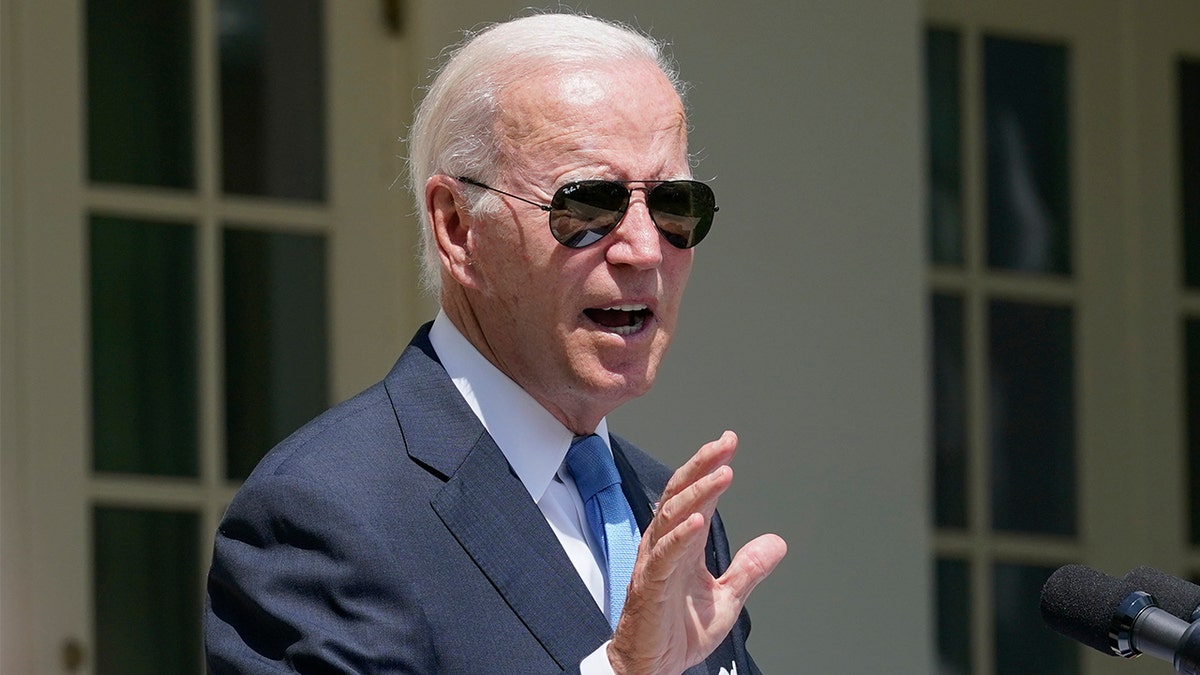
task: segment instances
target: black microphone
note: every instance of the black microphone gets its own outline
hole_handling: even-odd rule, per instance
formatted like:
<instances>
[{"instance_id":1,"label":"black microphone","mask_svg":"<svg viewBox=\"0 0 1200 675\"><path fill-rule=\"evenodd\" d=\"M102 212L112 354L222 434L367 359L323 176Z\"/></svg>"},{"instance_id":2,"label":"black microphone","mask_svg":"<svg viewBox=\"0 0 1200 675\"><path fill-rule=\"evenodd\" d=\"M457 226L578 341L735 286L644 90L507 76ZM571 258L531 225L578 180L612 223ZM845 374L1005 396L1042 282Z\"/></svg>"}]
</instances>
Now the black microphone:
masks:
<instances>
[{"instance_id":1,"label":"black microphone","mask_svg":"<svg viewBox=\"0 0 1200 675\"><path fill-rule=\"evenodd\" d=\"M1200 585L1173 576L1149 566L1142 566L1131 570L1124 579L1141 590L1154 596L1161 608L1188 622L1193 622L1200 618Z\"/></svg>"},{"instance_id":2,"label":"black microphone","mask_svg":"<svg viewBox=\"0 0 1200 675\"><path fill-rule=\"evenodd\" d=\"M1144 653L1172 663L1177 672L1186 675L1200 675L1200 622L1190 623L1161 608L1153 596L1141 590L1130 580L1120 580L1088 567L1080 565L1066 565L1052 574L1043 587L1041 597L1041 613L1046 624L1056 631L1106 654L1131 658Z\"/></svg>"}]
</instances>

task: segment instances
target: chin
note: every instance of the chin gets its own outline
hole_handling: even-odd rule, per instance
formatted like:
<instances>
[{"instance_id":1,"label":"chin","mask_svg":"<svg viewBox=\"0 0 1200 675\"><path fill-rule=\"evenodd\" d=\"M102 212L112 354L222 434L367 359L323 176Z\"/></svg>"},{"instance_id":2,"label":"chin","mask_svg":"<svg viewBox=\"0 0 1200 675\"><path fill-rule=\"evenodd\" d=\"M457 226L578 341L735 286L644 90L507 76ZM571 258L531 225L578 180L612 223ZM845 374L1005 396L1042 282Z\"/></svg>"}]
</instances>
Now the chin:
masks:
<instances>
[{"instance_id":1,"label":"chin","mask_svg":"<svg viewBox=\"0 0 1200 675\"><path fill-rule=\"evenodd\" d=\"M603 374L595 378L589 378L593 385L593 389L604 392L603 396L617 401L617 405L641 396L649 392L654 384L657 364L651 365L642 363L637 368L609 369L604 369Z\"/></svg>"},{"instance_id":2,"label":"chin","mask_svg":"<svg viewBox=\"0 0 1200 675\"><path fill-rule=\"evenodd\" d=\"M625 344L616 349L598 348L593 345L584 361L583 367L576 369L577 381L582 387L609 402L613 407L648 393L655 382L657 371L665 352L664 337L660 332L654 340L637 345Z\"/></svg>"}]
</instances>

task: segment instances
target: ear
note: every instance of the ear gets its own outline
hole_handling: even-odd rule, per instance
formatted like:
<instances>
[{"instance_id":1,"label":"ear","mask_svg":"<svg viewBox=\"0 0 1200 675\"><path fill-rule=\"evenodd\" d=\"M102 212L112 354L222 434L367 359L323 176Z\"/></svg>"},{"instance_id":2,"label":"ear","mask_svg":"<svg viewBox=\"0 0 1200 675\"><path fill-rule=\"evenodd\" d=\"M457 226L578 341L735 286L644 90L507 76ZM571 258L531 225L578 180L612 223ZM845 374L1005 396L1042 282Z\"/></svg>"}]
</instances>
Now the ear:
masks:
<instances>
[{"instance_id":1,"label":"ear","mask_svg":"<svg viewBox=\"0 0 1200 675\"><path fill-rule=\"evenodd\" d=\"M477 271L472 267L473 234L472 229L476 221L467 213L464 205L460 203L459 182L446 175L436 175L428 179L425 190L425 205L433 235L444 271L463 286L475 288L479 282Z\"/></svg>"}]
</instances>

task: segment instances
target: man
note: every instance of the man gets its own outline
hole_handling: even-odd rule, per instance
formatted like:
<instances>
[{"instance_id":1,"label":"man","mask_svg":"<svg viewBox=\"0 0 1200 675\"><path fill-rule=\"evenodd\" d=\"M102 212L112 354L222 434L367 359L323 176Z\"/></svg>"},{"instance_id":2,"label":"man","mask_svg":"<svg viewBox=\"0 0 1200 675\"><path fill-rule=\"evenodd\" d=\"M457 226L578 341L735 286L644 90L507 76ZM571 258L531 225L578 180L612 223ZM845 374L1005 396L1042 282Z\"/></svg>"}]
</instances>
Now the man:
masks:
<instances>
[{"instance_id":1,"label":"man","mask_svg":"<svg viewBox=\"0 0 1200 675\"><path fill-rule=\"evenodd\" d=\"M717 208L709 188L691 179L683 109L672 72L656 44L626 28L572 15L541 15L494 26L465 44L440 72L420 108L411 135L411 179L421 211L427 282L438 290L442 312L419 331L384 381L322 415L270 452L233 500L217 534L206 615L206 638L210 672L467 673L748 673L759 672L744 648L750 623L742 608L749 593L781 561L787 546L773 534L751 541L731 560L715 503L731 482L736 438L730 431L705 446L675 474L607 431L606 414L649 389L673 332L695 245L705 236ZM608 475L607 486L591 486L598 474Z\"/></svg>"}]
</instances>

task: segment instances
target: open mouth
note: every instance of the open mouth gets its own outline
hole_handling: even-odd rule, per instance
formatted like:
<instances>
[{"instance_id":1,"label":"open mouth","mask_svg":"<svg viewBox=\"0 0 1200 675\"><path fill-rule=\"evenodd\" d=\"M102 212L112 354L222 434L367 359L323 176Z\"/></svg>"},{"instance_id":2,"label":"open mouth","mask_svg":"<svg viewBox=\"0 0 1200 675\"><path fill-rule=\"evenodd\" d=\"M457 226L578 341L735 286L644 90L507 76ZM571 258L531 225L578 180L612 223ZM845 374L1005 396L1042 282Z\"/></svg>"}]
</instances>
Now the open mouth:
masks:
<instances>
[{"instance_id":1,"label":"open mouth","mask_svg":"<svg viewBox=\"0 0 1200 675\"><path fill-rule=\"evenodd\" d=\"M584 314L595 323L612 332L619 335L630 335L637 332L653 314L645 304L635 304L633 305L624 305L602 308L592 308L584 310Z\"/></svg>"}]
</instances>

